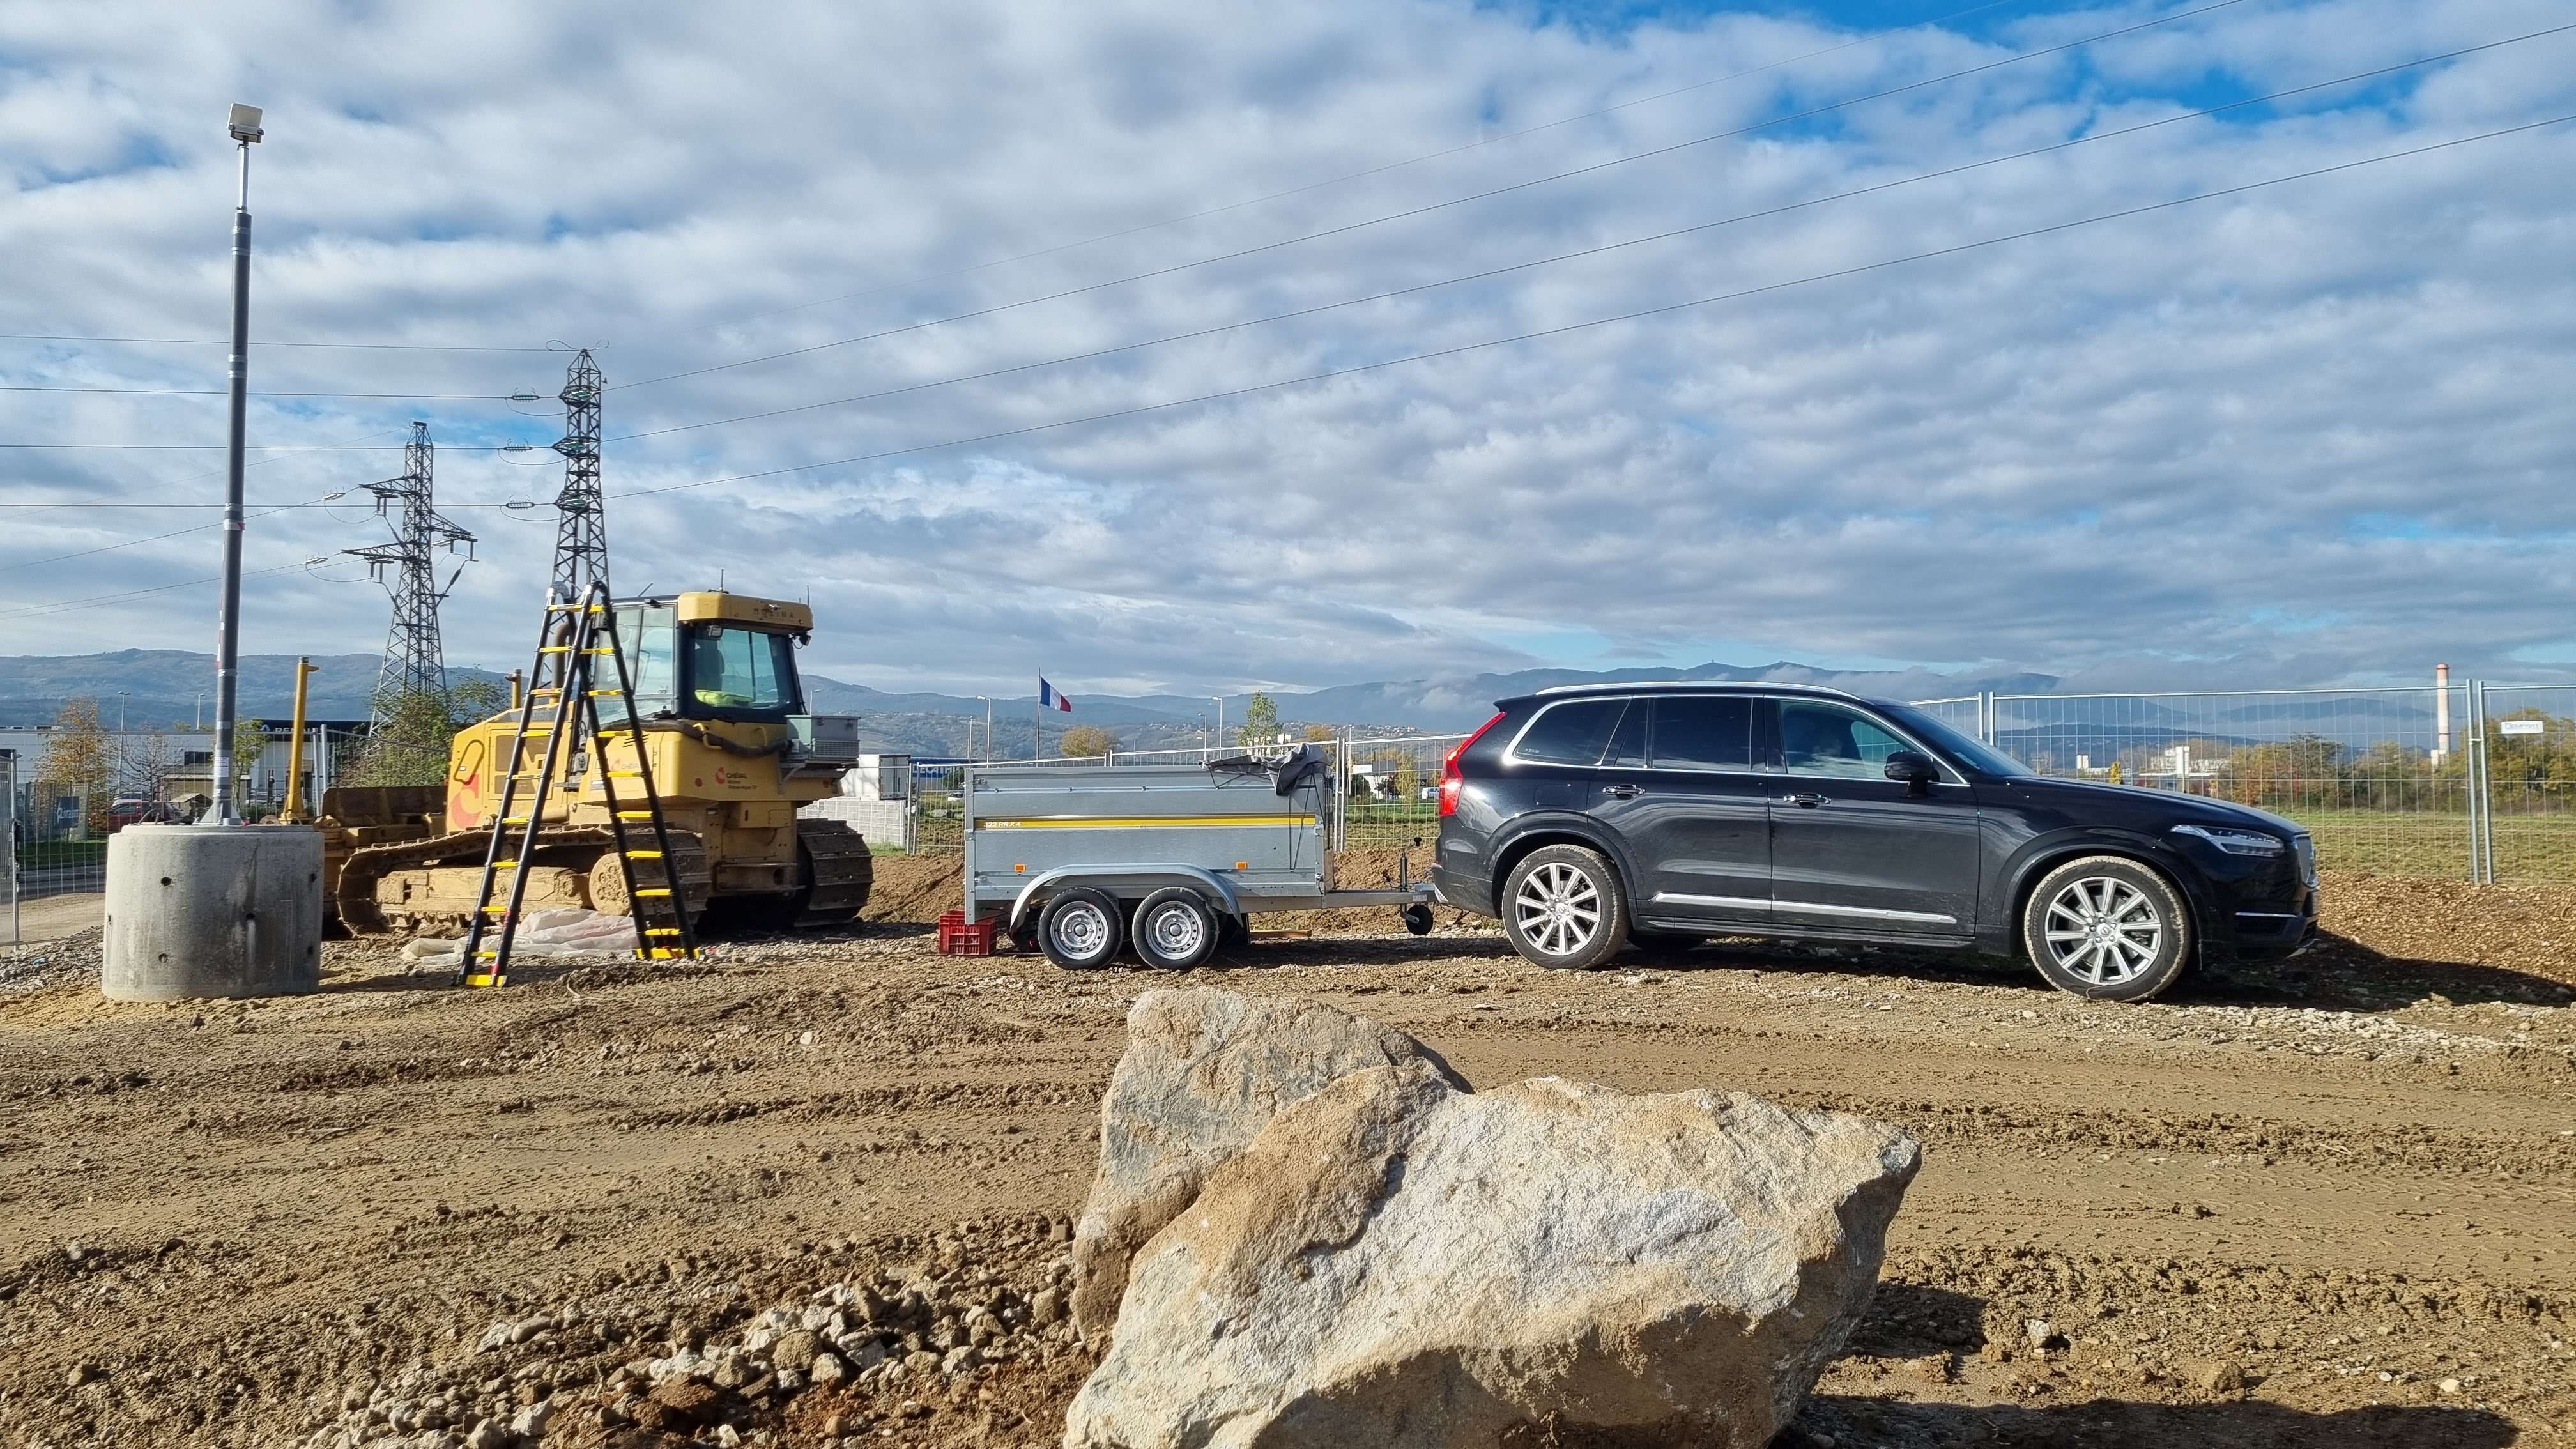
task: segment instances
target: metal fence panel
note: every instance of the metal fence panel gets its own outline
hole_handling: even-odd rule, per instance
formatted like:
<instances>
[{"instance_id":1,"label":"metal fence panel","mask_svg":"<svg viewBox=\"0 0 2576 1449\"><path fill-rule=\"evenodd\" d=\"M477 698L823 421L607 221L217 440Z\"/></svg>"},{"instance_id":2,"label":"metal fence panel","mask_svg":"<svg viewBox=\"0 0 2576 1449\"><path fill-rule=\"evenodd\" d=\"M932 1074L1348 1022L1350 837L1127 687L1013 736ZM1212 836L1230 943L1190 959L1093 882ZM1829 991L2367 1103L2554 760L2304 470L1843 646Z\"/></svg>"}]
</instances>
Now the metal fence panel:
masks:
<instances>
[{"instance_id":1,"label":"metal fence panel","mask_svg":"<svg viewBox=\"0 0 2576 1449\"><path fill-rule=\"evenodd\" d=\"M2485 879L2508 883L2565 883L2576 880L2576 685L2525 685L2480 684L2478 739L2484 748L2481 841Z\"/></svg>"},{"instance_id":2,"label":"metal fence panel","mask_svg":"<svg viewBox=\"0 0 2576 1449\"><path fill-rule=\"evenodd\" d=\"M2468 685L2416 688L1988 696L1982 710L1990 743L2043 773L2186 791L2272 810L2310 829L2325 867L2397 874L2474 878ZM1944 717L1956 723L1963 701L1942 701Z\"/></svg>"},{"instance_id":3,"label":"metal fence panel","mask_svg":"<svg viewBox=\"0 0 2576 1449\"><path fill-rule=\"evenodd\" d=\"M1418 842L1427 847L1437 832L1437 788L1445 757L1466 735L1437 735L1340 741L1342 826L1339 844L1348 849L1408 848Z\"/></svg>"},{"instance_id":4,"label":"metal fence panel","mask_svg":"<svg viewBox=\"0 0 2576 1449\"><path fill-rule=\"evenodd\" d=\"M45 940L102 924L107 837L116 822L112 817L113 795L106 789L21 778L14 790L16 820L13 830L15 888L13 898L16 933L25 939Z\"/></svg>"}]
</instances>

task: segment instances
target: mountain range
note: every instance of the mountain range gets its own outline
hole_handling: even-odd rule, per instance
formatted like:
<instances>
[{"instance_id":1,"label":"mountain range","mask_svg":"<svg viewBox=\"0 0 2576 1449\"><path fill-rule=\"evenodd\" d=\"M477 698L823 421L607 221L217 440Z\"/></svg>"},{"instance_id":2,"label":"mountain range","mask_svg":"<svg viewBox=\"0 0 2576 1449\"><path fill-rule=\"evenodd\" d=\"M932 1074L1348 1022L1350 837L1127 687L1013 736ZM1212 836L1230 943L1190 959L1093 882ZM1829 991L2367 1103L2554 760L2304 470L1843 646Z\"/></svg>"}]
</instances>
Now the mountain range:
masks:
<instances>
[{"instance_id":1,"label":"mountain range","mask_svg":"<svg viewBox=\"0 0 2576 1449\"><path fill-rule=\"evenodd\" d=\"M2044 673L1841 672L1785 661L1756 667L1708 663L1689 668L1592 671L1550 668L1452 677L1360 683L1272 695L1285 725L1326 724L1346 732L1443 733L1472 729L1489 714L1494 700L1557 685L1654 679L1809 682L1897 699L1960 695L1982 691L2045 692L2058 682ZM156 729L212 720L212 656L176 650L125 650L91 655L0 657L0 727L50 724L66 697L93 697L108 728ZM934 693L887 691L822 675L805 677L810 704L819 712L857 715L871 744L928 758L980 753L987 705L976 699ZM1171 695L1118 696L1076 693L1074 712L1046 715L1050 742L1065 728L1086 723L1109 730L1129 749L1177 747L1201 743L1218 701L1210 697ZM375 654L315 656L308 717L329 721L364 720L380 667ZM291 714L295 657L257 654L242 658L238 689L242 717L280 722ZM1026 756L1030 751L1031 699L992 701L993 753ZM1251 695L1224 696L1222 713L1229 728L1243 720ZM486 670L451 668L451 681L500 679Z\"/></svg>"}]
</instances>

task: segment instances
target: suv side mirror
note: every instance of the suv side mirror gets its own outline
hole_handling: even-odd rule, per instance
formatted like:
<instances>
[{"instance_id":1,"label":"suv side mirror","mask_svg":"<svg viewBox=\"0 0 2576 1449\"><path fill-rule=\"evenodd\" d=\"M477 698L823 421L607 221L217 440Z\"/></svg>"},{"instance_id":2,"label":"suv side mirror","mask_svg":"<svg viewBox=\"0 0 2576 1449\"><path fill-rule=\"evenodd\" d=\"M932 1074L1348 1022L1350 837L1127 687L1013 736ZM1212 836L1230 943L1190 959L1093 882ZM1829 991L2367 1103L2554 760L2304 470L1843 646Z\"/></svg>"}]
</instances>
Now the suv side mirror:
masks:
<instances>
[{"instance_id":1,"label":"suv side mirror","mask_svg":"<svg viewBox=\"0 0 2576 1449\"><path fill-rule=\"evenodd\" d=\"M1909 750L1897 750L1886 756L1883 773L1887 779L1903 782L1920 790L1928 786L1939 778L1939 770L1934 761L1924 754Z\"/></svg>"}]
</instances>

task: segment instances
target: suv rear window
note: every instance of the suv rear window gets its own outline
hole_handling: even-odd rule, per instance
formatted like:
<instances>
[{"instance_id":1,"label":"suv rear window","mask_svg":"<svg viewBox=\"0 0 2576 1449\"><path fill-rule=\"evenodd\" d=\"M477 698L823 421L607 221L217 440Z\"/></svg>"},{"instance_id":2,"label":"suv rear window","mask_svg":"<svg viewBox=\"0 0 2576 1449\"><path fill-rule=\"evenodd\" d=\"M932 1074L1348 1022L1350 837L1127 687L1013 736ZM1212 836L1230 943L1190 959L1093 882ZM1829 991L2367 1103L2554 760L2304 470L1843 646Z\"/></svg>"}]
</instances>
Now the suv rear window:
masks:
<instances>
[{"instance_id":1,"label":"suv rear window","mask_svg":"<svg viewBox=\"0 0 2576 1449\"><path fill-rule=\"evenodd\" d=\"M1512 753L1519 761L1588 767L1598 762L1627 701L1614 699L1570 701L1545 708L1513 745Z\"/></svg>"},{"instance_id":2,"label":"suv rear window","mask_svg":"<svg viewBox=\"0 0 2576 1449\"><path fill-rule=\"evenodd\" d=\"M1659 768L1750 770L1750 743L1753 700L1747 697L1684 696L1653 699L1652 763Z\"/></svg>"}]
</instances>

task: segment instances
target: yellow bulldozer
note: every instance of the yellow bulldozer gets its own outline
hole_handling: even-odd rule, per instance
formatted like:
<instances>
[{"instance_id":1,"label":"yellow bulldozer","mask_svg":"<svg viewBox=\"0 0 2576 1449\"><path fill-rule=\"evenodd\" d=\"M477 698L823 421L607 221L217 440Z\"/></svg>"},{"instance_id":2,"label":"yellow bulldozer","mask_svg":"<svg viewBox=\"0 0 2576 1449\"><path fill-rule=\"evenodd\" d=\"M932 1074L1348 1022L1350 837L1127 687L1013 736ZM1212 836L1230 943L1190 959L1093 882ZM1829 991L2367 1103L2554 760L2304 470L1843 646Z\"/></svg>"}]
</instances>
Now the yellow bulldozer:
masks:
<instances>
[{"instance_id":1,"label":"yellow bulldozer","mask_svg":"<svg viewBox=\"0 0 2576 1449\"><path fill-rule=\"evenodd\" d=\"M525 911L572 906L625 915L632 909L610 814L607 777L628 778L649 765L692 919L714 909L759 925L816 928L846 923L863 908L872 883L872 860L865 839L842 822L798 818L799 805L834 795L860 757L856 718L810 713L797 669L796 648L810 638L813 614L806 604L707 591L615 601L609 619L630 669L640 733L625 729L623 700L601 699L603 733L560 751L521 905ZM475 910L493 819L507 774L543 769L542 737L521 738L516 700L512 709L465 726L453 739L445 782L437 786L337 787L324 792L325 897L340 924L352 934L462 929Z\"/></svg>"}]
</instances>

